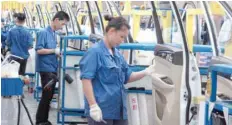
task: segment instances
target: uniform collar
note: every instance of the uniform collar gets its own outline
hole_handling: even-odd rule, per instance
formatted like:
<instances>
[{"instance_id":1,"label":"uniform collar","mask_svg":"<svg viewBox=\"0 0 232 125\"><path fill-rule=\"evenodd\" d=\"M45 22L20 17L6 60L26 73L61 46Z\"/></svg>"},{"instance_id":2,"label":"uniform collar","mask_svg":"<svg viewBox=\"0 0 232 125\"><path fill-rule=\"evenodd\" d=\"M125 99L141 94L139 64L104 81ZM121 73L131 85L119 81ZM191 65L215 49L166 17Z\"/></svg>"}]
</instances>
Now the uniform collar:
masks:
<instances>
[{"instance_id":1,"label":"uniform collar","mask_svg":"<svg viewBox=\"0 0 232 125\"><path fill-rule=\"evenodd\" d=\"M106 46L103 40L102 42L101 40L100 45L102 48L105 55L111 55L112 56L109 51L109 50ZM117 49L116 48L112 48L114 56L113 54L113 56L119 57L119 53Z\"/></svg>"},{"instance_id":2,"label":"uniform collar","mask_svg":"<svg viewBox=\"0 0 232 125\"><path fill-rule=\"evenodd\" d=\"M54 33L55 31L52 30L51 26L47 26L47 28L46 29L50 32Z\"/></svg>"},{"instance_id":3,"label":"uniform collar","mask_svg":"<svg viewBox=\"0 0 232 125\"><path fill-rule=\"evenodd\" d=\"M23 28L25 26L19 25L14 25L18 28Z\"/></svg>"}]
</instances>

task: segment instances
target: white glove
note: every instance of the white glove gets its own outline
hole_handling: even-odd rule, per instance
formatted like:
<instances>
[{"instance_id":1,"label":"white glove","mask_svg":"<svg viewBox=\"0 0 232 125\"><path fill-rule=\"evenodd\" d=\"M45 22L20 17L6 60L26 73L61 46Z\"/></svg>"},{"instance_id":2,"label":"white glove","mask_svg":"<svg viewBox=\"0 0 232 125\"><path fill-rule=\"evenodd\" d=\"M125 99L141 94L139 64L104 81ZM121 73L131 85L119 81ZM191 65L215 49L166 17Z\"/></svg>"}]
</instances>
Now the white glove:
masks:
<instances>
[{"instance_id":1,"label":"white glove","mask_svg":"<svg viewBox=\"0 0 232 125\"><path fill-rule=\"evenodd\" d=\"M98 122L101 122L103 120L102 117L102 112L100 108L97 104L93 104L95 105L91 105L90 108L90 117L94 120Z\"/></svg>"},{"instance_id":2,"label":"white glove","mask_svg":"<svg viewBox=\"0 0 232 125\"><path fill-rule=\"evenodd\" d=\"M155 64L153 64L151 65L144 70L145 74L146 75L150 75L155 72Z\"/></svg>"},{"instance_id":3,"label":"white glove","mask_svg":"<svg viewBox=\"0 0 232 125\"><path fill-rule=\"evenodd\" d=\"M55 54L60 56L60 48L56 48L54 51Z\"/></svg>"}]
</instances>

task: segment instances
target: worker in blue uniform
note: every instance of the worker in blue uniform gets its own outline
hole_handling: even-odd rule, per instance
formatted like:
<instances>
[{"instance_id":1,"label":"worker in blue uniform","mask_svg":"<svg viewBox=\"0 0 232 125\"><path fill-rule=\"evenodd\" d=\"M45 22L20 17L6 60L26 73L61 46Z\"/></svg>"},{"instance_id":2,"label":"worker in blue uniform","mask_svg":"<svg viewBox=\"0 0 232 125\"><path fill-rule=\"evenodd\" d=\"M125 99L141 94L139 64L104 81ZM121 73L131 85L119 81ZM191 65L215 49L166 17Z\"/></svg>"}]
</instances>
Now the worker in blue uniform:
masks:
<instances>
[{"instance_id":1,"label":"worker in blue uniform","mask_svg":"<svg viewBox=\"0 0 232 125\"><path fill-rule=\"evenodd\" d=\"M33 40L32 36L28 30L23 26L25 22L26 17L24 13L18 13L17 15L17 19L16 26L14 27L8 32L7 37L6 43L9 49L10 49L10 53L12 54L20 57L23 58L22 60L17 58L12 58L15 60L19 62L20 63L19 74L20 75L24 75L25 73L26 68L27 60L29 56L29 54L28 50L33 47Z\"/></svg>"},{"instance_id":2,"label":"worker in blue uniform","mask_svg":"<svg viewBox=\"0 0 232 125\"><path fill-rule=\"evenodd\" d=\"M7 35L6 31L4 29L4 23L5 21L2 17L1 20L1 53L4 57L5 53L6 41Z\"/></svg>"},{"instance_id":3,"label":"worker in blue uniform","mask_svg":"<svg viewBox=\"0 0 232 125\"><path fill-rule=\"evenodd\" d=\"M36 71L40 73L42 88L43 88L42 92L42 96L40 101L39 104L36 115L36 125L51 125L51 124L48 120L50 104L51 101L54 93L55 87L55 83L48 87L50 88L44 89L47 87L45 87L57 74L58 62L57 57L61 56L60 55L60 52L58 46L57 48L57 43L55 35L55 31L59 30L68 23L69 19L69 17L67 13L63 11L58 11L54 16L49 26L37 33L37 39L36 48L35 48L37 53L36 66Z\"/></svg>"},{"instance_id":4,"label":"worker in blue uniform","mask_svg":"<svg viewBox=\"0 0 232 125\"><path fill-rule=\"evenodd\" d=\"M126 91L124 87L124 84L136 81L144 77L145 76L149 75L155 71L155 63L142 71L136 72L132 72L129 67L123 56L116 47L120 45L124 41L128 35L130 27L127 22L123 17L115 17L105 16L105 20L109 21L107 26L106 26L104 39L100 42L93 45L86 53L83 57L80 62L80 69L81 73L80 77L82 81L83 85L83 89L85 97L85 112L88 117L88 125L128 125L127 116Z\"/></svg>"}]
</instances>

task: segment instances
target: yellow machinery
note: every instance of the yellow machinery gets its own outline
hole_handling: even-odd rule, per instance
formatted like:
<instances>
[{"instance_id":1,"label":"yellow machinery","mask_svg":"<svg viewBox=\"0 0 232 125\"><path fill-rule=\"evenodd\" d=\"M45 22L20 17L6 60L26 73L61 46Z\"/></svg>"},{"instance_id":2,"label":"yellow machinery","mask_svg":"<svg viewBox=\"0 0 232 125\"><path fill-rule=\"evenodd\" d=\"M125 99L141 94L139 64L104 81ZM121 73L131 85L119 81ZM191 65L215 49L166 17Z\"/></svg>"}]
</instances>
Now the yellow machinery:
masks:
<instances>
[{"instance_id":1,"label":"yellow machinery","mask_svg":"<svg viewBox=\"0 0 232 125\"><path fill-rule=\"evenodd\" d=\"M232 58L232 37L229 42L225 45L225 51L224 55Z\"/></svg>"},{"instance_id":2,"label":"yellow machinery","mask_svg":"<svg viewBox=\"0 0 232 125\"><path fill-rule=\"evenodd\" d=\"M196 15L203 15L203 13L204 13L202 9L187 9L186 12L186 31L187 35L188 45L191 51L193 50L194 38L193 39L194 34L193 30L194 24L194 19ZM225 14L224 12L220 6L217 2L210 2L210 6L212 11L212 14L218 16L224 16Z\"/></svg>"},{"instance_id":3,"label":"yellow machinery","mask_svg":"<svg viewBox=\"0 0 232 125\"><path fill-rule=\"evenodd\" d=\"M124 10L122 11L122 15L127 16L132 16L133 20L133 25L131 27L133 28L132 33L132 37L135 38L138 34L140 30L140 23L142 16L150 16L152 15L152 11L150 10L133 10L131 7L131 1L126 1L124 4ZM166 31L170 29L171 31L172 23L172 14L171 10L158 10L157 13L159 17L161 17L160 23L161 21L162 23L162 29L167 29ZM165 42L171 42L171 32L162 32L165 34L164 37L163 36Z\"/></svg>"},{"instance_id":4,"label":"yellow machinery","mask_svg":"<svg viewBox=\"0 0 232 125\"><path fill-rule=\"evenodd\" d=\"M131 1L126 1L124 4L124 10L122 11L122 15L125 16L132 16L133 20L132 31L132 37L135 38L138 34L140 30L140 23L142 16L150 16L152 15L152 11L150 10L133 10L131 7ZM172 14L171 10L158 10L158 14L161 18L162 26L163 29L169 28L171 31L172 21ZM165 42L170 42L171 40L171 32L166 32L164 36L165 36L164 38ZM77 20L78 18L78 22L82 22L81 21L83 17L88 15L88 13L83 13L79 12L78 15ZM102 11L102 1L98 1L98 3L101 13ZM98 12L92 12L92 16L94 17L98 16L97 13ZM106 21L103 19L104 26L106 26ZM84 10L86 10L86 6L85 4ZM117 16L116 12L114 12L115 16Z\"/></svg>"},{"instance_id":5,"label":"yellow machinery","mask_svg":"<svg viewBox=\"0 0 232 125\"><path fill-rule=\"evenodd\" d=\"M133 21L133 27L132 25L133 29L132 34L133 38L135 38L137 36L140 29L140 25L141 17L144 16L150 16L152 15L152 11L150 10L133 10L127 15L132 15ZM172 14L171 10L158 10L157 13L160 18L161 16L162 28L163 29L170 29L171 31L172 21ZM167 42L171 42L171 35L170 33L172 32L168 32L166 33L165 33L164 37L164 41Z\"/></svg>"},{"instance_id":6,"label":"yellow machinery","mask_svg":"<svg viewBox=\"0 0 232 125\"><path fill-rule=\"evenodd\" d=\"M209 1L209 5L211 9L211 12L215 15L224 15L225 13L221 6L215 1L211 1L210 3Z\"/></svg>"},{"instance_id":7,"label":"yellow machinery","mask_svg":"<svg viewBox=\"0 0 232 125\"><path fill-rule=\"evenodd\" d=\"M2 3L1 1L2 11L6 11L9 10L7 11L14 10L17 12L23 12L23 7L27 4L23 2L11 1L3 1Z\"/></svg>"},{"instance_id":8,"label":"yellow machinery","mask_svg":"<svg viewBox=\"0 0 232 125\"><path fill-rule=\"evenodd\" d=\"M78 12L78 14L77 19L80 24L81 24L83 17L89 16L88 15L87 11L86 13L84 12L85 13L81 12ZM96 1L98 2L98 5L100 12L103 12L103 4L101 0ZM95 17L99 16L98 15L98 13L96 12L92 12L92 16ZM83 6L84 4L84 8L82 9L87 10L87 6L84 2ZM106 26L106 22L103 17L103 22L104 26ZM89 25L91 24L86 24Z\"/></svg>"}]
</instances>

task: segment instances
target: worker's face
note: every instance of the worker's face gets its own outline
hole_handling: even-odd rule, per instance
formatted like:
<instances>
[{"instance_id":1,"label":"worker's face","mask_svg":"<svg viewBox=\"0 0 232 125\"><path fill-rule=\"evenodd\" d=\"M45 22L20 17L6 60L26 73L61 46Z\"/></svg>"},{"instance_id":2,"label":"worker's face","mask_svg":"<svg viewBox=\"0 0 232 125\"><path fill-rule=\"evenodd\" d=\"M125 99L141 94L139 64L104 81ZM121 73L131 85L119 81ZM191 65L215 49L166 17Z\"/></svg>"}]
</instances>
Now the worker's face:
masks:
<instances>
[{"instance_id":1,"label":"worker's face","mask_svg":"<svg viewBox=\"0 0 232 125\"><path fill-rule=\"evenodd\" d=\"M57 17L54 21L55 27L56 32L57 30L61 30L68 22L67 20L59 20Z\"/></svg>"},{"instance_id":2,"label":"worker's face","mask_svg":"<svg viewBox=\"0 0 232 125\"><path fill-rule=\"evenodd\" d=\"M107 34L109 42L109 44L111 47L115 47L120 45L120 44L124 42L127 37L129 33L129 31L127 27L126 26L122 26L120 30L116 30L115 28L111 28L108 32Z\"/></svg>"}]
</instances>

